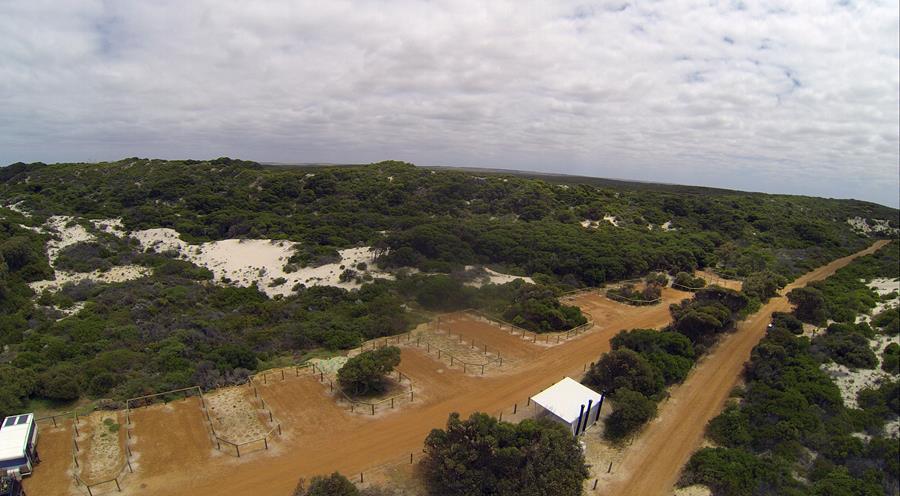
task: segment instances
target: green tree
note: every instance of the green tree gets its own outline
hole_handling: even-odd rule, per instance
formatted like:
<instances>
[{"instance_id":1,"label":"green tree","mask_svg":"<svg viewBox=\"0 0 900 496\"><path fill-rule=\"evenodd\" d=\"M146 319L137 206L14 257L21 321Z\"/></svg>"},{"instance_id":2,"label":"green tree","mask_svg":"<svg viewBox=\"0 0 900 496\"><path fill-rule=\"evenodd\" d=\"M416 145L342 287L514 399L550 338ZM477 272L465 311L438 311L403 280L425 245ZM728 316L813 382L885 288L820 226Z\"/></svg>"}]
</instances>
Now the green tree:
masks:
<instances>
[{"instance_id":1,"label":"green tree","mask_svg":"<svg viewBox=\"0 0 900 496\"><path fill-rule=\"evenodd\" d=\"M654 396L664 388L664 381L661 375L646 359L636 352L626 348L623 348L604 354L598 362L592 365L585 376L583 383L588 386L609 395L614 395L619 389L624 388L636 391L646 396Z\"/></svg>"},{"instance_id":2,"label":"green tree","mask_svg":"<svg viewBox=\"0 0 900 496\"><path fill-rule=\"evenodd\" d=\"M364 352L348 360L338 372L338 381L343 389L355 395L363 395L382 392L385 387L385 376L393 370L401 362L401 352L399 348L392 346Z\"/></svg>"},{"instance_id":3,"label":"green tree","mask_svg":"<svg viewBox=\"0 0 900 496\"><path fill-rule=\"evenodd\" d=\"M605 429L604 434L608 439L619 440L631 434L657 415L657 403L638 392L625 388L618 390L612 398L613 406L613 411L605 420Z\"/></svg>"},{"instance_id":4,"label":"green tree","mask_svg":"<svg viewBox=\"0 0 900 496\"><path fill-rule=\"evenodd\" d=\"M583 454L577 441L563 426L546 419L536 420L527 419L517 424L506 423L482 413L474 413L465 421L456 412L449 416L446 429L435 429L427 437L425 443L425 458L422 463L423 472L429 494L444 496L540 496L548 494L581 495L583 482L589 474L585 465Z\"/></svg>"},{"instance_id":5,"label":"green tree","mask_svg":"<svg viewBox=\"0 0 900 496\"><path fill-rule=\"evenodd\" d=\"M821 291L811 287L804 287L794 289L787 294L790 303L796 305L795 316L805 322L820 325L824 323L826 318L825 307L825 301Z\"/></svg>"}]
</instances>

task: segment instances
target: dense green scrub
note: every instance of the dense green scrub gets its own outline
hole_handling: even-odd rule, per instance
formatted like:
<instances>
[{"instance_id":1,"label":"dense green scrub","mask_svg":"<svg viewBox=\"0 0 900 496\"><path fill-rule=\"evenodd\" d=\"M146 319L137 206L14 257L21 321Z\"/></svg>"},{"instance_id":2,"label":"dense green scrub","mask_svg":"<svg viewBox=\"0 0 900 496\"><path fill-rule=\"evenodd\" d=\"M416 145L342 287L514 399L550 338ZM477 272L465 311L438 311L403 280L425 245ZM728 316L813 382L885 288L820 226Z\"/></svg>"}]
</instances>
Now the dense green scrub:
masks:
<instances>
[{"instance_id":1,"label":"dense green scrub","mask_svg":"<svg viewBox=\"0 0 900 496\"><path fill-rule=\"evenodd\" d=\"M457 412L449 416L446 429L433 429L425 441L425 455L420 467L429 494L436 496L506 496L581 495L584 481L589 475L582 450L577 441L563 426L548 419L526 419L516 424L502 422L483 413L475 413L463 421Z\"/></svg>"},{"instance_id":2,"label":"dense green scrub","mask_svg":"<svg viewBox=\"0 0 900 496\"><path fill-rule=\"evenodd\" d=\"M895 495L898 489L898 441L885 437L884 424L900 415L900 401L896 378L873 389L863 389L857 397L858 409L846 407L836 384L819 366L831 359L852 367L873 367L876 358L867 341L877 332L867 324L835 323L813 340L800 335L802 327L797 319L785 314L775 314L767 335L754 350L744 373L745 385L722 413L709 423L708 434L718 447L701 449L692 458L683 475L682 484L702 483L710 486L716 495L780 494L786 495ZM821 289L826 315L852 322L857 314L850 316L836 302L841 301L856 313L868 311L871 296L859 280L891 276L897 271L895 242L871 256L859 258L822 283L815 284ZM896 366L886 359L887 367Z\"/></svg>"},{"instance_id":3,"label":"dense green scrub","mask_svg":"<svg viewBox=\"0 0 900 496\"><path fill-rule=\"evenodd\" d=\"M637 329L619 332L611 341L612 350L593 363L583 379L583 383L611 398L614 411L606 418L604 435L611 440L620 440L634 433L655 416L657 411L656 404L664 398L666 387L683 381L696 361L715 341L721 334L734 328L734 324L751 301L743 294L717 286L710 286L697 291L692 298L670 306L673 323L661 332L651 329Z\"/></svg>"},{"instance_id":4,"label":"dense green scrub","mask_svg":"<svg viewBox=\"0 0 900 496\"><path fill-rule=\"evenodd\" d=\"M865 202L741 193L707 189L622 184L600 187L589 184L562 184L518 176L429 170L394 161L364 166L319 168L282 168L223 158L207 162L133 159L110 163L90 164L16 164L0 170L0 193L7 202L18 202L37 215L68 214L86 217L122 217L127 228L173 227L190 241L244 237L283 238L307 242L295 262L310 262L333 253L332 249L362 243L386 249L383 262L388 265L412 265L428 271L447 271L464 264L496 264L528 274L546 274L576 285L590 285L642 275L650 269L689 271L699 266L718 264L720 272L742 276L765 269L793 276L867 244L844 220L855 217L888 219L897 228L897 211ZM582 228L580 220L600 220L597 228ZM614 215L621 228L601 220L603 215ZM675 231L664 231L658 226L669 221Z\"/></svg>"},{"instance_id":5,"label":"dense green scrub","mask_svg":"<svg viewBox=\"0 0 900 496\"><path fill-rule=\"evenodd\" d=\"M18 204L34 217L0 207L0 376L0 414L21 409L31 397L64 400L82 396L116 398L196 384L206 387L232 382L278 358L300 355L316 348L347 349L369 338L407 331L417 318L410 308L439 311L475 307L538 332L568 328L585 321L578 309L558 304L557 295L564 289L641 276L653 268L674 273L712 265L722 274L745 276L766 270L790 276L866 245L871 240L853 231L845 220L852 217L896 219L898 211L863 202L754 194L697 188L541 180L512 175L428 170L397 162L348 167L282 168L229 159L206 161L126 160L95 164L16 164L0 169L0 205ZM98 240L69 246L60 252L57 268L85 272L136 263L152 269L152 276L120 284L79 283L54 294L34 295L26 283L52 277L44 245L49 237L25 228L39 226L51 215L72 215L82 219L121 218L128 230L171 226L190 242L238 237L286 239L303 242L287 263L297 267L336 261L338 248L369 244L378 250L380 264L389 268L410 266L430 272L367 284L357 292L333 288L298 288L289 298L269 299L258 290L212 285L210 271L161 254L141 253L135 243L93 231ZM531 275L538 284L468 286L465 265L486 264L508 273ZM687 333L727 324L731 317L706 305L684 310L679 329ZM85 308L69 318L53 309L71 309L76 303ZM606 215L616 216L620 228L601 220ZM596 228L581 227L584 220L600 220ZM660 229L668 221L675 231Z\"/></svg>"}]
</instances>

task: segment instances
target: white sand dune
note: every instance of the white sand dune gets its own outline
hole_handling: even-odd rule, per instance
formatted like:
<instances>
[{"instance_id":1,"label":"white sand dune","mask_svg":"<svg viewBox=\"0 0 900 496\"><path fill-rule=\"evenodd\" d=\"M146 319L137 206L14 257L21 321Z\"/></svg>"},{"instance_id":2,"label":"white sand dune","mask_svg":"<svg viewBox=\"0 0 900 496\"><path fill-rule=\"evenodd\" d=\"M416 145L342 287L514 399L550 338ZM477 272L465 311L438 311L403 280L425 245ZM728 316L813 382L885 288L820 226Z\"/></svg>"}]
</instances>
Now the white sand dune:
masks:
<instances>
[{"instance_id":1,"label":"white sand dune","mask_svg":"<svg viewBox=\"0 0 900 496\"><path fill-rule=\"evenodd\" d=\"M64 248L82 242L90 241L96 238L81 225L77 223L75 217L65 216L51 216L44 225L44 231L56 235L56 239L52 239L47 242L47 252L49 260L51 266L54 266L59 253Z\"/></svg>"},{"instance_id":2,"label":"white sand dune","mask_svg":"<svg viewBox=\"0 0 900 496\"><path fill-rule=\"evenodd\" d=\"M295 242L263 239L231 239L194 245L181 240L177 231L166 228L159 228L133 232L131 236L137 239L144 248L152 248L159 252L171 250L177 252L180 258L211 270L217 283L229 281L233 284L246 287L255 286L270 296L291 294L296 283L308 286L327 285L351 289L362 285L354 281L341 282L339 278L344 269L353 269L360 275L367 273L374 278L391 279L392 275L379 269L374 262L374 252L368 246L339 250L342 261L317 267L306 267L290 273L284 271L284 266L294 252ZM365 272L355 269L361 262L367 265ZM286 281L275 286L270 285L282 278Z\"/></svg>"},{"instance_id":3,"label":"white sand dune","mask_svg":"<svg viewBox=\"0 0 900 496\"><path fill-rule=\"evenodd\" d=\"M88 273L73 272L60 270L55 271L55 280L43 280L29 283L29 286L38 294L45 290L49 290L52 292L58 291L61 287L67 283L78 283L85 280L90 280L100 283L114 283L123 282L136 279L147 276L151 273L150 269L145 267L134 265L125 265L123 266L116 266L106 271L95 271Z\"/></svg>"}]
</instances>

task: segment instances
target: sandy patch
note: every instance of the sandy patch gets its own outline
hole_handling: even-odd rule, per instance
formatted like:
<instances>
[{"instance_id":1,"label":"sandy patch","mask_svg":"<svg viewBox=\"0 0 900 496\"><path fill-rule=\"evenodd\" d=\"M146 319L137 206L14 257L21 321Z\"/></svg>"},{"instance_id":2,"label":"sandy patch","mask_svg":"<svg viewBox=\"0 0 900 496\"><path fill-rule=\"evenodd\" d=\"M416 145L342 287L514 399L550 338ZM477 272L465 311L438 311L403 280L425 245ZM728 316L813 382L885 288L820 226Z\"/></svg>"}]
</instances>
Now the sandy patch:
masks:
<instances>
[{"instance_id":1,"label":"sandy patch","mask_svg":"<svg viewBox=\"0 0 900 496\"><path fill-rule=\"evenodd\" d=\"M31 213L26 210L22 207L23 201L21 201L16 203L7 205L4 207L22 215L27 218L32 217Z\"/></svg>"},{"instance_id":2,"label":"sandy patch","mask_svg":"<svg viewBox=\"0 0 900 496\"><path fill-rule=\"evenodd\" d=\"M127 234L121 218L115 218L111 219L105 219L89 220L97 230L115 235L119 237L124 238Z\"/></svg>"},{"instance_id":3,"label":"sandy patch","mask_svg":"<svg viewBox=\"0 0 900 496\"><path fill-rule=\"evenodd\" d=\"M59 253L64 248L78 243L92 240L96 238L81 225L74 222L76 218L68 216L53 216L48 219L44 226L45 231L57 235L59 239L52 239L47 242L47 252L49 260L51 266L54 266Z\"/></svg>"},{"instance_id":4,"label":"sandy patch","mask_svg":"<svg viewBox=\"0 0 900 496\"><path fill-rule=\"evenodd\" d=\"M149 268L135 265L127 265L123 266L115 266L106 271L95 271L88 273L84 273L64 271L55 271L56 280L43 280L29 283L29 286L38 294L46 289L52 291L58 291L61 287L67 283L78 283L85 280L91 280L100 283L117 283L137 279L148 275L152 272Z\"/></svg>"},{"instance_id":5,"label":"sandy patch","mask_svg":"<svg viewBox=\"0 0 900 496\"><path fill-rule=\"evenodd\" d=\"M236 386L220 389L204 396L209 405L208 410L212 424L218 437L239 444L257 440L263 437L269 430L262 422L255 406L251 403L252 389L245 386Z\"/></svg>"},{"instance_id":6,"label":"sandy patch","mask_svg":"<svg viewBox=\"0 0 900 496\"><path fill-rule=\"evenodd\" d=\"M838 387L845 405L850 408L858 408L856 398L859 391L865 388L878 388L881 383L895 379L891 374L881 369L884 348L890 343L900 343L900 337L879 335L870 341L870 345L877 357L877 365L872 369L851 369L843 365L832 362L821 365L821 369L829 375Z\"/></svg>"},{"instance_id":7,"label":"sandy patch","mask_svg":"<svg viewBox=\"0 0 900 496\"><path fill-rule=\"evenodd\" d=\"M487 277L489 283L497 284L500 285L508 283L518 279L521 279L527 283L532 284L534 283L533 279L529 277L504 274L485 267L484 269L488 276Z\"/></svg>"},{"instance_id":8,"label":"sandy patch","mask_svg":"<svg viewBox=\"0 0 900 496\"><path fill-rule=\"evenodd\" d=\"M599 228L601 221L597 220L592 220L586 219L579 222L581 226L587 228L592 228L594 229ZM605 215L602 220L608 222L616 227L620 227L618 219L614 216L609 215Z\"/></svg>"},{"instance_id":9,"label":"sandy patch","mask_svg":"<svg viewBox=\"0 0 900 496\"><path fill-rule=\"evenodd\" d=\"M281 240L249 239L230 239L194 245L181 240L177 231L166 227L133 232L131 236L137 239L145 249L152 248L158 252L175 251L180 258L211 270L217 282L229 281L233 284L246 287L255 286L270 296L291 294L296 283L308 286L327 285L352 289L362 285L354 280L340 282L340 275L346 269L352 269L361 276L366 273L375 278L393 278L391 274L381 271L374 262L374 252L368 246L339 250L342 261L317 267L306 267L290 273L284 271L284 267L294 250L295 242ZM361 263L365 263L367 267L363 272L355 268Z\"/></svg>"},{"instance_id":10,"label":"sandy patch","mask_svg":"<svg viewBox=\"0 0 900 496\"><path fill-rule=\"evenodd\" d=\"M85 449L79 452L79 457L82 461L80 477L87 482L94 482L113 477L121 470L124 459L121 443L121 429L125 427L120 424L117 412L99 412L83 418L87 421L87 429L83 429L83 444Z\"/></svg>"},{"instance_id":11,"label":"sandy patch","mask_svg":"<svg viewBox=\"0 0 900 496\"><path fill-rule=\"evenodd\" d=\"M860 217L847 218L847 223L856 231L867 234L876 233L881 233L895 235L900 231L900 229L890 227L888 220L880 219L867 219Z\"/></svg>"},{"instance_id":12,"label":"sandy patch","mask_svg":"<svg viewBox=\"0 0 900 496\"><path fill-rule=\"evenodd\" d=\"M672 493L672 496L710 496L713 494L711 489L706 486L698 484L675 489Z\"/></svg>"}]
</instances>

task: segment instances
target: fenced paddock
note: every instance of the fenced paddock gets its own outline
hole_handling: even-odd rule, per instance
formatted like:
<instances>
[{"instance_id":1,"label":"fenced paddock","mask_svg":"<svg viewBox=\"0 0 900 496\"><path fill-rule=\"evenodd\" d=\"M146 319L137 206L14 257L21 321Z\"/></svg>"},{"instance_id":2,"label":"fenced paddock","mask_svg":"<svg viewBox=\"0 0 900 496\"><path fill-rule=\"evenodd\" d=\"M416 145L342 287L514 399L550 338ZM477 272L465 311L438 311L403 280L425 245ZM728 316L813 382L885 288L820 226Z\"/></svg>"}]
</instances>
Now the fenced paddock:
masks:
<instances>
[{"instance_id":1,"label":"fenced paddock","mask_svg":"<svg viewBox=\"0 0 900 496\"><path fill-rule=\"evenodd\" d=\"M213 394L208 394L205 399L207 406L205 410L206 419L216 444L216 449L240 457L244 454L260 450L268 450L273 436L282 434L282 427L263 398L261 398L251 376L245 386L236 386L218 390Z\"/></svg>"},{"instance_id":2,"label":"fenced paddock","mask_svg":"<svg viewBox=\"0 0 900 496\"><path fill-rule=\"evenodd\" d=\"M487 322L500 329L514 336L518 336L523 340L538 344L553 345L562 343L578 336L590 330L594 327L592 319L590 319L584 324L572 328L568 330L555 332L539 333L525 329L487 314L478 310L471 309L463 311L463 313L480 320Z\"/></svg>"},{"instance_id":3,"label":"fenced paddock","mask_svg":"<svg viewBox=\"0 0 900 496\"><path fill-rule=\"evenodd\" d=\"M208 461L213 453L214 444L211 439L206 419L205 401L199 386L187 388L134 398L126 400L126 435L132 452L140 463L134 469L140 473L142 478L182 471L187 467L199 466Z\"/></svg>"},{"instance_id":4,"label":"fenced paddock","mask_svg":"<svg viewBox=\"0 0 900 496\"><path fill-rule=\"evenodd\" d=\"M128 431L124 421L126 416L117 411L98 411L90 415L79 417L77 412L73 413L71 442L72 450L72 476L76 486L84 488L89 496L106 492L115 487L116 491L121 492L124 475L134 472L132 461L133 454L128 442ZM110 419L110 424L104 421Z\"/></svg>"}]
</instances>

